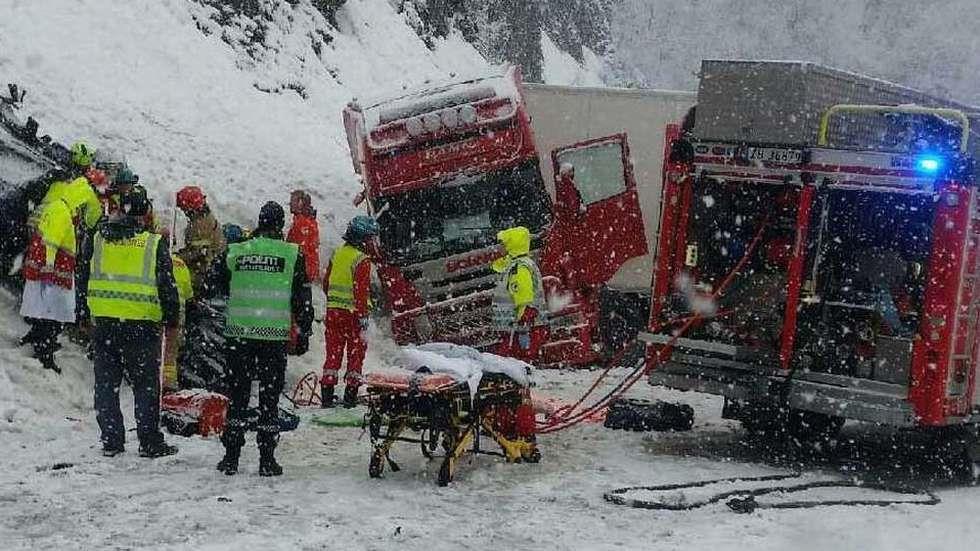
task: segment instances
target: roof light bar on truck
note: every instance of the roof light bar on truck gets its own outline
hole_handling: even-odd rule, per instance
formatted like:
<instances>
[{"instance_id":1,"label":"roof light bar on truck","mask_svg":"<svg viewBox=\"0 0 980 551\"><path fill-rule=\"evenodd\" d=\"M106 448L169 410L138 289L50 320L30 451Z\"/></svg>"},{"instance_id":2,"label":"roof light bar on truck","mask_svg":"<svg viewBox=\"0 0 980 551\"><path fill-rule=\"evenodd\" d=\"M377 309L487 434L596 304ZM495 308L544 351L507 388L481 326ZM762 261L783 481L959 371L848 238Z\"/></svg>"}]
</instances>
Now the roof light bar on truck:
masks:
<instances>
[{"instance_id":1,"label":"roof light bar on truck","mask_svg":"<svg viewBox=\"0 0 980 551\"><path fill-rule=\"evenodd\" d=\"M843 116L849 113L858 114L879 114L884 115L893 114L916 115L930 115L940 119L954 123L959 127L958 153L966 153L969 145L970 131L970 120L964 112L958 109L921 107L909 105L894 106L884 105L848 104L838 104L827 109L821 117L818 138L818 145L822 147L833 147L833 136L829 136L832 120L836 117ZM933 166L933 162L926 162L928 166ZM938 163L937 171L943 163Z\"/></svg>"}]
</instances>

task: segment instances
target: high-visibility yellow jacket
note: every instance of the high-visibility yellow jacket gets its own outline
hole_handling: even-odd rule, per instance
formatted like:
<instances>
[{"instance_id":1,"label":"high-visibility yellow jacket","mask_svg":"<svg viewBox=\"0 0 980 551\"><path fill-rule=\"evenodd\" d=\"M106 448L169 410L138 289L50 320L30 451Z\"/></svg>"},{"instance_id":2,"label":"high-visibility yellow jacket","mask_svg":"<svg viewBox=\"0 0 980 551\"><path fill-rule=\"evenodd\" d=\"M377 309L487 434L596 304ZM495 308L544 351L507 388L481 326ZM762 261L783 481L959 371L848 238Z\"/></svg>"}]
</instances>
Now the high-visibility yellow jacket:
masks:
<instances>
[{"instance_id":1,"label":"high-visibility yellow jacket","mask_svg":"<svg viewBox=\"0 0 980 551\"><path fill-rule=\"evenodd\" d=\"M129 238L110 242L100 233L95 235L87 293L88 308L94 318L108 318L132 321L161 321L163 317L156 277L157 251L161 239L159 235L144 231Z\"/></svg>"},{"instance_id":2,"label":"high-visibility yellow jacket","mask_svg":"<svg viewBox=\"0 0 980 551\"><path fill-rule=\"evenodd\" d=\"M492 265L493 270L502 275L494 291L493 304L495 324L500 328L504 329L522 320L528 307L534 307L539 315L535 323L542 323L547 310L540 272L534 260L529 256L530 248L530 234L529 229L519 226L500 231L497 236L507 252L505 256L494 261Z\"/></svg>"},{"instance_id":3,"label":"high-visibility yellow jacket","mask_svg":"<svg viewBox=\"0 0 980 551\"><path fill-rule=\"evenodd\" d=\"M190 271L185 262L176 254L172 254L173 270L174 277L178 292L181 308L183 308L186 302L194 297L194 293Z\"/></svg>"},{"instance_id":4,"label":"high-visibility yellow jacket","mask_svg":"<svg viewBox=\"0 0 980 551\"><path fill-rule=\"evenodd\" d=\"M103 215L103 207L94 189L83 175L70 180L61 180L53 182L49 188L33 221L36 225L41 211L45 206L59 200L64 200L72 214L90 230L94 228Z\"/></svg>"},{"instance_id":5,"label":"high-visibility yellow jacket","mask_svg":"<svg viewBox=\"0 0 980 551\"><path fill-rule=\"evenodd\" d=\"M369 287L370 271L370 261L368 256L355 246L346 243L333 252L324 280L324 290L327 296L327 308L343 309L354 313L360 317L367 315L370 305L370 291Z\"/></svg>"}]
</instances>

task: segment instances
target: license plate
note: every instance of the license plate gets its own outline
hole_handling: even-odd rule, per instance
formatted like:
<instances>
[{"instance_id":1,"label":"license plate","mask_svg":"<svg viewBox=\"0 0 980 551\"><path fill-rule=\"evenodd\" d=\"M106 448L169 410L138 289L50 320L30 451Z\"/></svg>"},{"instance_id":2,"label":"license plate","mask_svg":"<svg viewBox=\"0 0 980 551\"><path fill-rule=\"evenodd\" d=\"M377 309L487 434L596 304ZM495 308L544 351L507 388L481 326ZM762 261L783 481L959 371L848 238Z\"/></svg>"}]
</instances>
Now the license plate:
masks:
<instances>
[{"instance_id":1,"label":"license plate","mask_svg":"<svg viewBox=\"0 0 980 551\"><path fill-rule=\"evenodd\" d=\"M747 150L747 159L750 161L756 161L782 163L797 164L802 163L802 151L795 149L749 147Z\"/></svg>"}]
</instances>

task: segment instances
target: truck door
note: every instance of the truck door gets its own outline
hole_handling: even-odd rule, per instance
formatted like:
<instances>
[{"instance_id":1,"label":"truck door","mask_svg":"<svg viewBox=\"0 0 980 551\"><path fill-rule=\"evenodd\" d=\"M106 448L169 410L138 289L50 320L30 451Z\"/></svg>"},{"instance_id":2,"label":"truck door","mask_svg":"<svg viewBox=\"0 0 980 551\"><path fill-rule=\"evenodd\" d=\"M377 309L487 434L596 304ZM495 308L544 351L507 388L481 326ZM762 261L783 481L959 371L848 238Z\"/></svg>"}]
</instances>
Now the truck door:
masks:
<instances>
[{"instance_id":1,"label":"truck door","mask_svg":"<svg viewBox=\"0 0 980 551\"><path fill-rule=\"evenodd\" d=\"M555 237L562 242L552 244L563 251L565 269L574 271L574 284L578 287L596 287L608 281L628 259L647 254L647 242L625 133L592 139L554 150L552 156L556 188L556 208Z\"/></svg>"}]
</instances>

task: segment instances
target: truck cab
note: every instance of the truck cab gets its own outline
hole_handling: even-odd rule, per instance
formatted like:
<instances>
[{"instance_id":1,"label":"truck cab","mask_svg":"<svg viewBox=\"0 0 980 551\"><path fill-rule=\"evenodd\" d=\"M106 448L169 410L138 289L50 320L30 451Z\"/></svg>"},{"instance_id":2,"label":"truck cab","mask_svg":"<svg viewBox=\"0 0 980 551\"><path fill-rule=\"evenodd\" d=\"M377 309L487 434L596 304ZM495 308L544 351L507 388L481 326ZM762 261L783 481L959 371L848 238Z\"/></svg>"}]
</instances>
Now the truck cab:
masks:
<instances>
[{"instance_id":1,"label":"truck cab","mask_svg":"<svg viewBox=\"0 0 980 551\"><path fill-rule=\"evenodd\" d=\"M626 261L647 251L625 135L608 136L556 149L548 161L557 175L559 164L574 166L576 175L559 183L580 201L570 210L552 201L542 176L541 163L517 67L508 67L500 74L436 86L365 106L350 103L343 114L354 167L363 180L368 208L379 220L381 248L378 271L391 313L393 334L398 343L448 341L491 350L501 339L491 324L490 300L498 276L489 268L492 261L503 254L496 241L496 232L514 226L526 226L532 234L532 255L539 261L546 284L551 340L545 345L539 363L584 363L597 357L592 347L598 315L596 298L587 291L593 284L606 280ZM569 262L573 259L588 259L587 263ZM570 271L572 265L585 267Z\"/></svg>"}]
</instances>

